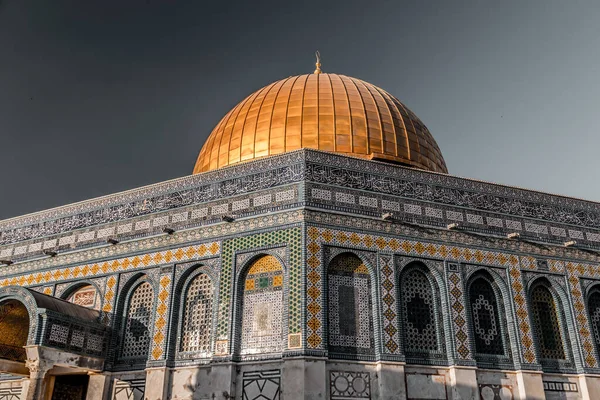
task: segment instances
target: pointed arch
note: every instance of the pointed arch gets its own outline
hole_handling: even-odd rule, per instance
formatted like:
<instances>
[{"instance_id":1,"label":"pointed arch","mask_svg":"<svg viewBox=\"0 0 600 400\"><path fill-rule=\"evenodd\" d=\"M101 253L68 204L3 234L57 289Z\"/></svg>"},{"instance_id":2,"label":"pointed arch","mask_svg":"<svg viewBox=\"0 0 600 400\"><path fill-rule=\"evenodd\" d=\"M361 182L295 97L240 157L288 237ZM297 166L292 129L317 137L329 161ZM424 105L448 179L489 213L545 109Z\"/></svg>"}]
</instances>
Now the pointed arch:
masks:
<instances>
[{"instance_id":1,"label":"pointed arch","mask_svg":"<svg viewBox=\"0 0 600 400\"><path fill-rule=\"evenodd\" d=\"M426 265L420 262L411 262L402 269L399 278L399 300L400 330L402 334L402 343L407 362L418 364L441 364L447 360L446 349L444 341L444 324L443 315L441 311L440 290L432 273Z\"/></svg>"},{"instance_id":2,"label":"pointed arch","mask_svg":"<svg viewBox=\"0 0 600 400\"><path fill-rule=\"evenodd\" d=\"M276 353L284 350L284 314L283 310L284 296L283 290L284 284L284 266L278 258L270 254L260 254L250 260L242 270L238 284L241 302L237 319L238 323L241 327L241 333L237 341L237 348L236 353L243 355L270 353Z\"/></svg>"},{"instance_id":3,"label":"pointed arch","mask_svg":"<svg viewBox=\"0 0 600 400\"><path fill-rule=\"evenodd\" d=\"M587 296L587 308L589 317L589 322L592 332L596 349L596 354L600 354L600 285L596 284L589 289Z\"/></svg>"},{"instance_id":4,"label":"pointed arch","mask_svg":"<svg viewBox=\"0 0 600 400\"><path fill-rule=\"evenodd\" d=\"M499 285L500 277L486 269L481 268L469 276L466 287L467 297L467 312L472 334L473 353L478 366L486 368L514 368L510 342L510 334L507 322L508 321L505 299L503 295L503 291Z\"/></svg>"},{"instance_id":5,"label":"pointed arch","mask_svg":"<svg viewBox=\"0 0 600 400\"><path fill-rule=\"evenodd\" d=\"M100 311L102 304L102 293L96 284L88 280L76 282L64 290L60 296L60 298L74 304Z\"/></svg>"},{"instance_id":6,"label":"pointed arch","mask_svg":"<svg viewBox=\"0 0 600 400\"><path fill-rule=\"evenodd\" d=\"M329 263L327 268L328 340L328 349L330 354L371 355L375 355L374 324L373 316L372 281L371 274L367 266L360 257L351 252L344 252L335 256Z\"/></svg>"},{"instance_id":7,"label":"pointed arch","mask_svg":"<svg viewBox=\"0 0 600 400\"><path fill-rule=\"evenodd\" d=\"M15 299L8 299L0 301L0 359L23 362L27 359L26 352L24 348L27 345L30 327L30 318L28 310L24 303Z\"/></svg>"},{"instance_id":8,"label":"pointed arch","mask_svg":"<svg viewBox=\"0 0 600 400\"><path fill-rule=\"evenodd\" d=\"M530 315L533 329L532 330L537 353L537 358L545 372L569 372L574 371L573 355L571 349L570 340L564 306L568 302L566 294L559 284L553 284L547 277L540 277L529 283L528 296Z\"/></svg>"},{"instance_id":9,"label":"pointed arch","mask_svg":"<svg viewBox=\"0 0 600 400\"><path fill-rule=\"evenodd\" d=\"M208 357L212 354L214 322L214 300L215 286L213 278L209 275L205 269L200 268L191 274L191 275L186 281L181 302L183 307L181 319L180 334L178 338L177 349L180 358L203 358Z\"/></svg>"},{"instance_id":10,"label":"pointed arch","mask_svg":"<svg viewBox=\"0 0 600 400\"><path fill-rule=\"evenodd\" d=\"M137 279L133 279L125 286L127 294L120 309L122 310L122 318L119 325L119 344L117 350L117 364L126 364L132 366L144 366L149 356L154 318L155 289L153 285L145 275L139 275Z\"/></svg>"}]
</instances>

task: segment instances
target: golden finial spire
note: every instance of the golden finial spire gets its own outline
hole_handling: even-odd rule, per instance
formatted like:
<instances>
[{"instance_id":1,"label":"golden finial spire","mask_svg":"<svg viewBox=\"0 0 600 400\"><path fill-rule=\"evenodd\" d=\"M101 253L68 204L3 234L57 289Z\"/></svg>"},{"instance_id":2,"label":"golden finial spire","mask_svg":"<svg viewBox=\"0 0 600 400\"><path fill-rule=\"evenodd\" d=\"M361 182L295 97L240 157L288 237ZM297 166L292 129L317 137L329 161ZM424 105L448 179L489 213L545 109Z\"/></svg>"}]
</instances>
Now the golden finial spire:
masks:
<instances>
[{"instance_id":1,"label":"golden finial spire","mask_svg":"<svg viewBox=\"0 0 600 400\"><path fill-rule=\"evenodd\" d=\"M314 74L319 74L322 72L321 69L320 54L318 50L317 50L315 54L316 56L316 62L315 64L316 68L314 72Z\"/></svg>"}]
</instances>

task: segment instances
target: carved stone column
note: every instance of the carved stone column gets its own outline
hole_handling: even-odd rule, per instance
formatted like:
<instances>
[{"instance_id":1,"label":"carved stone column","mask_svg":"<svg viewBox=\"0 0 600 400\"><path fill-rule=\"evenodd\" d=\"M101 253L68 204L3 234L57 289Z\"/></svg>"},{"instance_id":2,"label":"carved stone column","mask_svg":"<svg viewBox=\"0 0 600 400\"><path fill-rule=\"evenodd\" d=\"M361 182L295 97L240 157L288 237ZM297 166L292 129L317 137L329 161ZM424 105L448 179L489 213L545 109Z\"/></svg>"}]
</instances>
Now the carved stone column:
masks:
<instances>
[{"instance_id":1,"label":"carved stone column","mask_svg":"<svg viewBox=\"0 0 600 400\"><path fill-rule=\"evenodd\" d=\"M44 362L37 359L26 359L26 367L30 370L29 382L24 398L26 400L34 400L43 399L46 386L46 374L51 367L50 367Z\"/></svg>"}]
</instances>

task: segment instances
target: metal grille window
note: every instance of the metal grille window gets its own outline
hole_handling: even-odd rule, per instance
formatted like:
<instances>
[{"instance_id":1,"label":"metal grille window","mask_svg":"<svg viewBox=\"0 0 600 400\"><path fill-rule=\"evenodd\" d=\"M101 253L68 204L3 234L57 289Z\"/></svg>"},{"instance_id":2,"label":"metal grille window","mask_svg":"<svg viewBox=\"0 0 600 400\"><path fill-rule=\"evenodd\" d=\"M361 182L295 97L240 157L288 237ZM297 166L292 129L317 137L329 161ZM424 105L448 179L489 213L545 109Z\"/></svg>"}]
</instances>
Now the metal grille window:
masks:
<instances>
[{"instance_id":1,"label":"metal grille window","mask_svg":"<svg viewBox=\"0 0 600 400\"><path fill-rule=\"evenodd\" d=\"M597 349L600 353L600 291L596 288L591 294L589 298L588 304L588 308L590 317L590 324L592 328L594 334L594 338L596 343Z\"/></svg>"},{"instance_id":2,"label":"metal grille window","mask_svg":"<svg viewBox=\"0 0 600 400\"><path fill-rule=\"evenodd\" d=\"M482 278L477 278L471 285L469 289L469 297L470 301L472 326L474 335L476 353L485 354L503 355L504 353L498 309L495 293L490 283Z\"/></svg>"},{"instance_id":3,"label":"metal grille window","mask_svg":"<svg viewBox=\"0 0 600 400\"><path fill-rule=\"evenodd\" d=\"M152 287L148 282L144 282L135 289L130 298L123 338L121 358L130 358L143 359L147 358L150 341L150 325L152 320L153 304L153 291Z\"/></svg>"},{"instance_id":4,"label":"metal grille window","mask_svg":"<svg viewBox=\"0 0 600 400\"><path fill-rule=\"evenodd\" d=\"M435 318L435 301L431 284L425 274L419 270L412 269L402 275L400 287L401 299L402 322L404 329L404 344L406 352L422 352L437 351L438 347L437 332Z\"/></svg>"},{"instance_id":5,"label":"metal grille window","mask_svg":"<svg viewBox=\"0 0 600 400\"><path fill-rule=\"evenodd\" d=\"M212 318L213 296L214 288L211 279L205 274L200 274L191 281L185 297L185 306L180 347L180 351L185 352L194 352L209 353L211 348Z\"/></svg>"},{"instance_id":6,"label":"metal grille window","mask_svg":"<svg viewBox=\"0 0 600 400\"><path fill-rule=\"evenodd\" d=\"M352 254L340 254L331 261L328 268L329 342L329 350L338 353L363 354L372 354L374 349L371 290L371 283L369 270L359 258Z\"/></svg>"},{"instance_id":7,"label":"metal grille window","mask_svg":"<svg viewBox=\"0 0 600 400\"><path fill-rule=\"evenodd\" d=\"M565 360L565 355L559 321L554 299L548 288L542 285L539 285L531 291L531 298L533 313L534 330L537 338L540 359L552 359Z\"/></svg>"}]
</instances>

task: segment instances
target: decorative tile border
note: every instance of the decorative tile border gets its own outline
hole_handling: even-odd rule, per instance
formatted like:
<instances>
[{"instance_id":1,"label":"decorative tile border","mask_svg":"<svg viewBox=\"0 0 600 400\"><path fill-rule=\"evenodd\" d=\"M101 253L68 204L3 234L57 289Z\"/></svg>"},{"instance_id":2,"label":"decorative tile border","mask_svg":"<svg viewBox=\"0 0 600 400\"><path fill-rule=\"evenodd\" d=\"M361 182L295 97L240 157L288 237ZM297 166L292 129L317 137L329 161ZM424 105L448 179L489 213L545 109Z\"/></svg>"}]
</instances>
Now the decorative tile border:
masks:
<instances>
[{"instance_id":1,"label":"decorative tile border","mask_svg":"<svg viewBox=\"0 0 600 400\"><path fill-rule=\"evenodd\" d=\"M0 280L0 287L11 285L28 286L54 282L71 279L79 279L118 272L123 272L139 268L154 266L174 262L180 262L203 257L216 255L220 253L220 242L211 242L201 244L132 256L101 262L62 268L58 268L45 271L6 278Z\"/></svg>"},{"instance_id":2,"label":"decorative tile border","mask_svg":"<svg viewBox=\"0 0 600 400\"><path fill-rule=\"evenodd\" d=\"M220 279L220 291L221 295L218 313L217 341L227 340L231 329L230 324L232 313L230 306L234 281L232 273L234 253L277 245L287 245L289 257L288 271L289 275L288 294L288 334L301 333L302 303L302 253L301 249L302 239L302 229L298 226L282 229L255 234L249 233L223 241L221 278Z\"/></svg>"},{"instance_id":3,"label":"decorative tile border","mask_svg":"<svg viewBox=\"0 0 600 400\"><path fill-rule=\"evenodd\" d=\"M22 259L43 256L43 250L63 251L67 250L71 251L77 248L95 246L105 246L108 238L119 240L127 239L133 235L146 235L161 233L165 226L176 230L189 225L204 225L221 221L222 216L231 212L233 215L255 213L259 214L271 209L293 204L297 202L299 192L296 186L287 186L259 192L260 196L249 194L187 208L152 214L130 219L120 223L113 223L113 226L100 225L94 228L69 232L63 236L39 238L37 242L11 247L0 247L0 259ZM280 199L274 203L265 201L266 197L273 198Z\"/></svg>"},{"instance_id":4,"label":"decorative tile border","mask_svg":"<svg viewBox=\"0 0 600 400\"><path fill-rule=\"evenodd\" d=\"M402 354L398 324L397 302L396 273L393 257L391 254L379 254L379 268L381 291L381 308L383 320L383 327L382 325L384 351L389 354L393 354L397 355Z\"/></svg>"},{"instance_id":5,"label":"decorative tile border","mask_svg":"<svg viewBox=\"0 0 600 400\"><path fill-rule=\"evenodd\" d=\"M452 317L454 331L455 345L456 350L454 357L462 362L466 361L471 364L474 360L471 351L469 341L469 333L466 313L464 291L464 285L459 265L455 263L447 263L446 270L447 287L450 298L450 306Z\"/></svg>"},{"instance_id":6,"label":"decorative tile border","mask_svg":"<svg viewBox=\"0 0 600 400\"><path fill-rule=\"evenodd\" d=\"M166 354L166 344L169 326L169 311L172 283L172 278L173 272L171 267L168 267L163 270L159 279L159 290L157 298L156 314L154 324L154 334L151 347L150 358L152 361L156 361L164 359Z\"/></svg>"}]
</instances>

